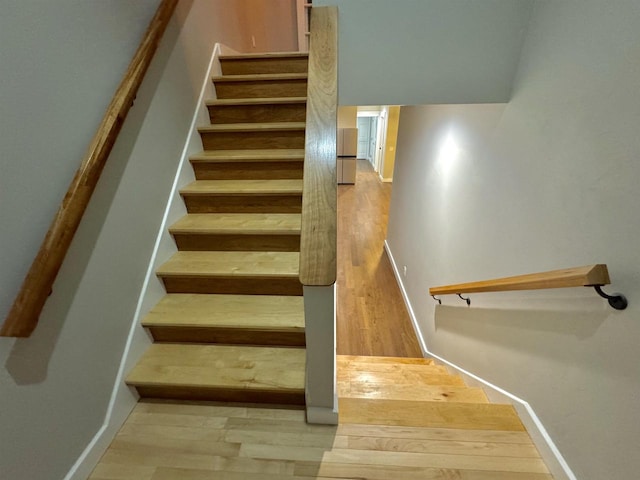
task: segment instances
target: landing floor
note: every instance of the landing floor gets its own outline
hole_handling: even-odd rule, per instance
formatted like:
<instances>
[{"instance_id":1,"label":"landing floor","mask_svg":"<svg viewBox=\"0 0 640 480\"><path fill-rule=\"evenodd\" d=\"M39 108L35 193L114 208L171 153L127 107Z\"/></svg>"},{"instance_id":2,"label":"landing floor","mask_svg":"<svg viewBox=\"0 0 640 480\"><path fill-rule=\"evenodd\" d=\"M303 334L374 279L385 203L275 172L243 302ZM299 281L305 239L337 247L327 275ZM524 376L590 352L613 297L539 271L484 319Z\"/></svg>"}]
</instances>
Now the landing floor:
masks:
<instances>
[{"instance_id":1,"label":"landing floor","mask_svg":"<svg viewBox=\"0 0 640 480\"><path fill-rule=\"evenodd\" d=\"M339 185L338 190L338 219L337 338L337 354L418 357L422 354L389 260L384 248L391 191L391 183L382 183L367 160L357 160L357 176L355 185Z\"/></svg>"}]
</instances>

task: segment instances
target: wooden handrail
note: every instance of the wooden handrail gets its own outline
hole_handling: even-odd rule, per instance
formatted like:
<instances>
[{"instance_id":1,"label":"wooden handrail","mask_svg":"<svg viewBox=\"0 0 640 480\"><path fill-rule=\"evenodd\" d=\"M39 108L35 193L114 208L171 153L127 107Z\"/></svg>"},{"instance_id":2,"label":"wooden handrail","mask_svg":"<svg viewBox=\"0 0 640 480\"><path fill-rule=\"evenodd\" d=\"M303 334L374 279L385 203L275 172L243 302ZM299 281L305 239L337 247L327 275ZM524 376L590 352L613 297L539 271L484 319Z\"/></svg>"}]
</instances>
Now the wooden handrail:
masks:
<instances>
[{"instance_id":1,"label":"wooden handrail","mask_svg":"<svg viewBox=\"0 0 640 480\"><path fill-rule=\"evenodd\" d=\"M466 293L491 292L523 290L546 289L584 286L605 285L611 284L606 264L591 265L564 269L545 272L466 283L434 287L429 289L429 295L461 294Z\"/></svg>"},{"instance_id":2,"label":"wooden handrail","mask_svg":"<svg viewBox=\"0 0 640 480\"><path fill-rule=\"evenodd\" d=\"M337 7L316 7L311 10L311 30L309 56L308 87L303 190L300 262L300 281L304 286L330 286L336 281L337 205L336 150L337 110Z\"/></svg>"},{"instance_id":3,"label":"wooden handrail","mask_svg":"<svg viewBox=\"0 0 640 480\"><path fill-rule=\"evenodd\" d=\"M162 0L125 74L81 163L53 220L0 332L0 336L15 337L29 337L37 324L41 312L76 231L110 153L155 52L179 0Z\"/></svg>"}]
</instances>

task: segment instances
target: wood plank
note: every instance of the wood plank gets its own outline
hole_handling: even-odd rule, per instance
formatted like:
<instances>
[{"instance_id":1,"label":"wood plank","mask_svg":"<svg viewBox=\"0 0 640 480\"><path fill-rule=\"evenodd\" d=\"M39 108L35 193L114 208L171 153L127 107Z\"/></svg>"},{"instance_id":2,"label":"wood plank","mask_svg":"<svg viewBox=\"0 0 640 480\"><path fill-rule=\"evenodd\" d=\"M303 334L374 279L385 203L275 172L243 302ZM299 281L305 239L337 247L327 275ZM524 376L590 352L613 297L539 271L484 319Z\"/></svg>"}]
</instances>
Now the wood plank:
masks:
<instances>
[{"instance_id":1,"label":"wood plank","mask_svg":"<svg viewBox=\"0 0 640 480\"><path fill-rule=\"evenodd\" d=\"M282 195L301 194L303 186L302 180L288 179L283 179L279 180L200 180L192 182L180 190L181 195L185 196L244 195Z\"/></svg>"},{"instance_id":2,"label":"wood plank","mask_svg":"<svg viewBox=\"0 0 640 480\"><path fill-rule=\"evenodd\" d=\"M412 384L398 385L385 385L362 383L342 382L338 382L338 394L340 398L392 399L399 400L430 401L472 403L489 403L487 398L483 391L479 388L435 385Z\"/></svg>"},{"instance_id":3,"label":"wood plank","mask_svg":"<svg viewBox=\"0 0 640 480\"><path fill-rule=\"evenodd\" d=\"M464 470L437 468L389 465L376 465L352 463L314 462L296 462L294 473L305 477L320 478L331 478L342 479L349 478L373 480L387 480L391 479L414 480L554 480L550 474L511 472Z\"/></svg>"},{"instance_id":4,"label":"wood plank","mask_svg":"<svg viewBox=\"0 0 640 480\"><path fill-rule=\"evenodd\" d=\"M435 287L428 289L431 295L455 294L460 293L491 292L521 290L544 289L599 285L608 285L610 281L607 267L604 263L580 267L576 267L544 272L465 283Z\"/></svg>"},{"instance_id":5,"label":"wood plank","mask_svg":"<svg viewBox=\"0 0 640 480\"><path fill-rule=\"evenodd\" d=\"M191 214L183 217L173 224L168 230L173 234L186 233L227 234L231 233L248 235L265 234L286 234L294 236L300 233L301 218L299 214Z\"/></svg>"},{"instance_id":6,"label":"wood plank","mask_svg":"<svg viewBox=\"0 0 640 480\"><path fill-rule=\"evenodd\" d=\"M304 151L300 149L258 149L254 150L210 150L190 157L190 161L194 170L197 180L245 180L268 179L302 179L303 169Z\"/></svg>"},{"instance_id":7,"label":"wood plank","mask_svg":"<svg viewBox=\"0 0 640 480\"><path fill-rule=\"evenodd\" d=\"M226 100L221 100L216 103L207 103L208 113L211 124L229 124L254 122L258 123L265 122L304 122L306 117L306 100L303 102L266 102L260 98L261 102L247 103L244 98L242 102L232 103L220 103Z\"/></svg>"},{"instance_id":8,"label":"wood plank","mask_svg":"<svg viewBox=\"0 0 640 480\"><path fill-rule=\"evenodd\" d=\"M212 471L191 469L172 469L161 467L156 470L151 480L309 480L309 477L304 477L276 474L217 471L214 474Z\"/></svg>"},{"instance_id":9,"label":"wood plank","mask_svg":"<svg viewBox=\"0 0 640 480\"><path fill-rule=\"evenodd\" d=\"M417 358L388 356L378 356L368 355L364 356L358 355L337 355L336 358L338 366L348 368L353 364L358 363L365 363L369 364L373 363L392 364L408 364L427 365L431 365L434 363L432 358L427 358L421 357Z\"/></svg>"},{"instance_id":10,"label":"wood plank","mask_svg":"<svg viewBox=\"0 0 640 480\"><path fill-rule=\"evenodd\" d=\"M300 273L301 282L305 285L314 286L327 286L335 283L336 279L337 208L336 158L337 78L337 8L332 7L313 8L311 19L311 31L309 61L309 79L307 113L307 132L305 146L304 186L301 242Z\"/></svg>"},{"instance_id":11,"label":"wood plank","mask_svg":"<svg viewBox=\"0 0 640 480\"><path fill-rule=\"evenodd\" d=\"M125 475L125 479L136 477L127 472L140 472L141 479L153 472L153 480L197 480L213 478L232 480L263 479L267 480L317 478L386 480L390 478L408 480L552 480L526 432L454 429L353 424L334 426L305 424L303 411L198 403L143 401L135 409L117 438L116 447L111 446L95 471L94 479L100 479L99 474ZM177 418L182 418L192 426L178 427ZM157 438L158 452L152 448Z\"/></svg>"},{"instance_id":12,"label":"wood plank","mask_svg":"<svg viewBox=\"0 0 640 480\"><path fill-rule=\"evenodd\" d=\"M226 124L206 125L198 127L198 132L203 133L230 132L252 132L256 131L263 132L299 131L304 131L306 123L303 120L298 122L271 122L249 123Z\"/></svg>"},{"instance_id":13,"label":"wood plank","mask_svg":"<svg viewBox=\"0 0 640 480\"><path fill-rule=\"evenodd\" d=\"M241 150L227 150L203 151L190 157L191 163L204 162L224 162L233 161L240 162L245 161L249 162L262 161L283 161L287 160L294 161L303 161L304 157L304 149L258 149L248 150L245 149Z\"/></svg>"},{"instance_id":14,"label":"wood plank","mask_svg":"<svg viewBox=\"0 0 640 480\"><path fill-rule=\"evenodd\" d=\"M100 462L96 467L89 478L89 480L150 480L156 469L154 466L125 465L104 463Z\"/></svg>"},{"instance_id":15,"label":"wood plank","mask_svg":"<svg viewBox=\"0 0 640 480\"><path fill-rule=\"evenodd\" d=\"M142 396L154 396L165 398L216 399L227 401L268 401L287 403L291 401L304 402L305 349L186 344L153 344L127 377L127 383L136 387Z\"/></svg>"},{"instance_id":16,"label":"wood plank","mask_svg":"<svg viewBox=\"0 0 640 480\"><path fill-rule=\"evenodd\" d=\"M206 100L205 104L212 107L244 105L257 105L274 104L278 105L299 104L306 104L306 96L299 97L284 97L262 98L249 98L227 99L214 99ZM305 121L303 118L301 122Z\"/></svg>"},{"instance_id":17,"label":"wood plank","mask_svg":"<svg viewBox=\"0 0 640 480\"><path fill-rule=\"evenodd\" d=\"M182 294L170 294L165 297L151 310L142 323L150 332L156 342L181 342L286 346L305 346L304 314L301 297L291 296L214 295Z\"/></svg>"},{"instance_id":18,"label":"wood plank","mask_svg":"<svg viewBox=\"0 0 640 480\"><path fill-rule=\"evenodd\" d=\"M202 141L204 150L227 150L235 148L239 145L246 149L299 149L304 147L305 129L304 122L275 122L273 123L254 123L220 124L204 126L198 128Z\"/></svg>"},{"instance_id":19,"label":"wood plank","mask_svg":"<svg viewBox=\"0 0 640 480\"><path fill-rule=\"evenodd\" d=\"M277 278L288 277L297 278L298 272L298 260L299 254L295 252L177 252L169 260L159 267L156 273L161 277L182 276L197 277L218 276L234 276L273 277Z\"/></svg>"},{"instance_id":20,"label":"wood plank","mask_svg":"<svg viewBox=\"0 0 640 480\"><path fill-rule=\"evenodd\" d=\"M299 251L300 223L300 216L296 214L190 214L183 217L171 226L169 230L177 244L179 250L199 250L276 251Z\"/></svg>"},{"instance_id":21,"label":"wood plank","mask_svg":"<svg viewBox=\"0 0 640 480\"><path fill-rule=\"evenodd\" d=\"M340 365L340 368L344 369L351 375L355 375L361 373L387 373L396 375L397 377L401 377L405 375L412 376L424 374L433 375L433 374L442 375L449 375L448 371L446 367L442 365L428 364L396 363L383 363L375 362L371 363L363 362L351 362L346 366Z\"/></svg>"},{"instance_id":22,"label":"wood plank","mask_svg":"<svg viewBox=\"0 0 640 480\"><path fill-rule=\"evenodd\" d=\"M484 430L416 427L406 426L375 425L351 423L345 423L338 426L336 435L355 436L363 437L367 436L422 440L483 442L498 443L510 443L531 445L532 442L527 432L523 431Z\"/></svg>"},{"instance_id":23,"label":"wood plank","mask_svg":"<svg viewBox=\"0 0 640 480\"><path fill-rule=\"evenodd\" d=\"M324 456L324 460L328 463L350 463L378 465L387 465L451 469L460 470L476 470L533 473L549 473L541 458L501 457L470 455L464 455L430 454L424 453L417 455L405 452L395 452L343 449L333 449ZM248 447L245 443L241 447L241 454L246 454ZM262 449L268 451L275 450L263 445Z\"/></svg>"},{"instance_id":24,"label":"wood plank","mask_svg":"<svg viewBox=\"0 0 640 480\"><path fill-rule=\"evenodd\" d=\"M142 322L144 327L157 326L209 326L245 328L259 327L287 331L304 331L304 320L303 299L299 297L283 296L210 295L184 294L173 294L165 296L147 315Z\"/></svg>"},{"instance_id":25,"label":"wood plank","mask_svg":"<svg viewBox=\"0 0 640 480\"><path fill-rule=\"evenodd\" d=\"M428 372L420 373L409 372L405 375L400 376L394 373L376 372L365 372L349 371L345 373L339 372L338 377L340 381L348 381L352 384L368 385L375 386L375 385L384 387L387 386L393 388L394 385L406 385L410 386L418 383L424 385L437 385L464 386L464 382L460 376L447 374L429 373Z\"/></svg>"},{"instance_id":26,"label":"wood plank","mask_svg":"<svg viewBox=\"0 0 640 480\"><path fill-rule=\"evenodd\" d=\"M307 95L307 74L271 74L269 75L238 75L215 77L213 78L217 99L247 98L299 97Z\"/></svg>"},{"instance_id":27,"label":"wood plank","mask_svg":"<svg viewBox=\"0 0 640 480\"><path fill-rule=\"evenodd\" d=\"M41 311L48 297L51 293L53 284L101 174L122 126L153 57L177 4L177 0L162 0L144 35L142 40L127 69L113 97L81 163L47 232L32 264L25 278L0 331L0 336L17 337L29 337L36 327Z\"/></svg>"},{"instance_id":28,"label":"wood plank","mask_svg":"<svg viewBox=\"0 0 640 480\"><path fill-rule=\"evenodd\" d=\"M406 401L402 400L370 400L342 398L339 401L340 423L353 423L383 425L417 426L443 428L477 429L517 431L524 431L524 427L511 405L431 402Z\"/></svg>"},{"instance_id":29,"label":"wood plank","mask_svg":"<svg viewBox=\"0 0 640 480\"><path fill-rule=\"evenodd\" d=\"M307 73L308 54L297 53L285 54L280 55L272 54L264 56L221 56L220 61L223 75L263 74L274 73Z\"/></svg>"},{"instance_id":30,"label":"wood plank","mask_svg":"<svg viewBox=\"0 0 640 480\"><path fill-rule=\"evenodd\" d=\"M337 328L337 352L341 354L422 357L422 352L390 262L384 250L392 183L382 183L368 160L358 160L356 185L338 185L338 253Z\"/></svg>"},{"instance_id":31,"label":"wood plank","mask_svg":"<svg viewBox=\"0 0 640 480\"><path fill-rule=\"evenodd\" d=\"M300 73L283 73L261 74L231 75L214 76L213 81L217 83L246 83L259 81L268 82L279 82L285 80L305 80L308 78L308 74L304 72ZM264 97L267 98L275 98L280 96L275 96L273 97ZM251 98L249 97L239 97L242 98ZM306 95L298 95L302 97Z\"/></svg>"},{"instance_id":32,"label":"wood plank","mask_svg":"<svg viewBox=\"0 0 640 480\"><path fill-rule=\"evenodd\" d=\"M425 440L416 440L366 436L360 437L347 437L346 448L358 450L371 450L422 453L461 455L471 455L516 457L539 458L539 453L533 444L519 444L457 441ZM336 437L337 440L344 437Z\"/></svg>"},{"instance_id":33,"label":"wood plank","mask_svg":"<svg viewBox=\"0 0 640 480\"><path fill-rule=\"evenodd\" d=\"M188 213L300 213L302 209L301 205L302 197L302 192L297 193L269 193L265 194L245 193L241 193L229 195L214 193L210 195L206 193L198 194L194 195L187 193L182 194Z\"/></svg>"}]
</instances>

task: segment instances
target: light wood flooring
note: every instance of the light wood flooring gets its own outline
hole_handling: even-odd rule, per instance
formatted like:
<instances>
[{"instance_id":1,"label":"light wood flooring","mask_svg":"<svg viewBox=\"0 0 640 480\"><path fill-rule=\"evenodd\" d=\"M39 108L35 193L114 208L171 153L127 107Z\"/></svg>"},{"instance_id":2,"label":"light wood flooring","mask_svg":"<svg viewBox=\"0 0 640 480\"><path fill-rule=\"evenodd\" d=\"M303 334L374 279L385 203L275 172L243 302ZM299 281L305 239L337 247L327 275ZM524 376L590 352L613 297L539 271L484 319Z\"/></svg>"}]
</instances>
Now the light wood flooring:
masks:
<instances>
[{"instance_id":1,"label":"light wood flooring","mask_svg":"<svg viewBox=\"0 0 640 480\"><path fill-rule=\"evenodd\" d=\"M410 357L421 357L422 354L389 260L384 248L391 191L391 183L382 183L368 161L358 159L356 185L339 185L338 190L338 238L337 317L337 353L345 355L368 355Z\"/></svg>"},{"instance_id":2,"label":"light wood flooring","mask_svg":"<svg viewBox=\"0 0 640 480\"><path fill-rule=\"evenodd\" d=\"M480 389L465 387L459 377L448 375L443 367L434 365L432 359L338 356L338 386L340 398L340 426L307 425L303 409L258 408L245 405L143 400L136 407L92 474L89 480L291 480L296 479L389 480L553 480L512 406L490 404Z\"/></svg>"}]
</instances>

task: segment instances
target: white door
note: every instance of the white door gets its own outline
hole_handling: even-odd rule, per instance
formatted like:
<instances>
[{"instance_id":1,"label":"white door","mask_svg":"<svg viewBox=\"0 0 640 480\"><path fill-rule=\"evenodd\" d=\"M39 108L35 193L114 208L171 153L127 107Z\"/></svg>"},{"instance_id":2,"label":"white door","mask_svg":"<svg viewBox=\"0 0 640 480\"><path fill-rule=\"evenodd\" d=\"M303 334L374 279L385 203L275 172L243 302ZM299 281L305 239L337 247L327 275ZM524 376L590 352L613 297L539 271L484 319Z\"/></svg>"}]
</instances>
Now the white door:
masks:
<instances>
[{"instance_id":1,"label":"white door","mask_svg":"<svg viewBox=\"0 0 640 480\"><path fill-rule=\"evenodd\" d=\"M376 134L376 146L374 168L377 173L382 172L383 165L384 149L386 142L387 111L383 110L381 113L377 123L378 128Z\"/></svg>"}]
</instances>

